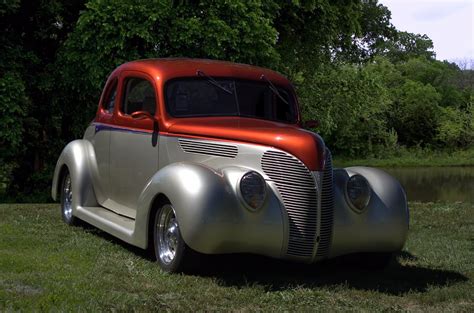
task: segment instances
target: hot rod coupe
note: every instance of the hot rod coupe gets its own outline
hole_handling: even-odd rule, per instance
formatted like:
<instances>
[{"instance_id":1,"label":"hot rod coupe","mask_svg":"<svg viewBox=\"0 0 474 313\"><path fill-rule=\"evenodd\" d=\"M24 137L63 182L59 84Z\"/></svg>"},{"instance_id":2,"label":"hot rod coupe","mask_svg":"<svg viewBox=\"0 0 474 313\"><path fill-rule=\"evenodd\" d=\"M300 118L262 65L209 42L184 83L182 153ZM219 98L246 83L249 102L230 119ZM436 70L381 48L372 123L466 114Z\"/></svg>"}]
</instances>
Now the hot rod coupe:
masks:
<instances>
[{"instance_id":1,"label":"hot rod coupe","mask_svg":"<svg viewBox=\"0 0 474 313\"><path fill-rule=\"evenodd\" d=\"M399 182L381 170L364 167L333 169L331 154L320 136L303 128L295 92L290 82L280 74L264 68L221 61L190 59L150 59L125 63L112 72L105 85L94 120L88 126L82 139L70 142L63 150L57 162L52 183L52 198L60 200L63 220L70 225L82 220L132 245L153 249L160 267L169 272L178 272L193 262L193 256L203 254L248 253L309 263L346 254L361 253L385 260L392 254L402 249L408 233L409 213L405 193Z\"/></svg>"}]
</instances>

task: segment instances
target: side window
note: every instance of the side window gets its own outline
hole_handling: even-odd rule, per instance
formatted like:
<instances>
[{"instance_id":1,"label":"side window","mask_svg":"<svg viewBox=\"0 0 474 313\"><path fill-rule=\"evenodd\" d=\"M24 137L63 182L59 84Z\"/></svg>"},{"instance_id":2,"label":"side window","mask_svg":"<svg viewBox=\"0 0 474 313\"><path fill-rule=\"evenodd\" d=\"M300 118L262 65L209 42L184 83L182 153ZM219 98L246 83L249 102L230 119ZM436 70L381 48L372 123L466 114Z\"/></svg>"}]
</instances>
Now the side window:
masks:
<instances>
[{"instance_id":1,"label":"side window","mask_svg":"<svg viewBox=\"0 0 474 313\"><path fill-rule=\"evenodd\" d=\"M156 107L155 94L154 89L150 82L147 80L139 78L130 78L125 81L125 89L122 105L122 112L129 115L137 111L148 111L151 115L155 115Z\"/></svg>"},{"instance_id":2,"label":"side window","mask_svg":"<svg viewBox=\"0 0 474 313\"><path fill-rule=\"evenodd\" d=\"M109 113L112 113L114 109L114 107L117 91L117 82L114 82L112 86L109 90L107 95L104 100L102 104L103 109Z\"/></svg>"}]
</instances>

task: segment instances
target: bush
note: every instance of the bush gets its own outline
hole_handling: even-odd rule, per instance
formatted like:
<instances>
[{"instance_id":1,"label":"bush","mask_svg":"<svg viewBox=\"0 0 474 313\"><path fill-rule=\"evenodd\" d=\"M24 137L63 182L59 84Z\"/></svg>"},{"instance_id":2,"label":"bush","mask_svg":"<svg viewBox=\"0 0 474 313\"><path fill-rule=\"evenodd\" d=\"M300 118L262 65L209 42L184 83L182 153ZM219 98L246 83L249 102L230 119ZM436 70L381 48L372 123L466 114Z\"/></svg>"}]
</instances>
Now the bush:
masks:
<instances>
[{"instance_id":1,"label":"bush","mask_svg":"<svg viewBox=\"0 0 474 313\"><path fill-rule=\"evenodd\" d=\"M459 146L464 145L467 138L464 136L467 135L465 131L470 121L469 118L469 114L466 113L458 109L450 107L442 108L441 111L439 122L437 138L442 145L448 147L453 148Z\"/></svg>"},{"instance_id":2,"label":"bush","mask_svg":"<svg viewBox=\"0 0 474 313\"><path fill-rule=\"evenodd\" d=\"M392 103L388 114L390 121L390 125L396 130L400 143L409 146L421 145L424 146L431 144L437 133L441 113L441 109L438 104L441 98L440 94L429 84L425 85L417 81L407 80L403 85L394 91L394 95L395 99Z\"/></svg>"}]
</instances>

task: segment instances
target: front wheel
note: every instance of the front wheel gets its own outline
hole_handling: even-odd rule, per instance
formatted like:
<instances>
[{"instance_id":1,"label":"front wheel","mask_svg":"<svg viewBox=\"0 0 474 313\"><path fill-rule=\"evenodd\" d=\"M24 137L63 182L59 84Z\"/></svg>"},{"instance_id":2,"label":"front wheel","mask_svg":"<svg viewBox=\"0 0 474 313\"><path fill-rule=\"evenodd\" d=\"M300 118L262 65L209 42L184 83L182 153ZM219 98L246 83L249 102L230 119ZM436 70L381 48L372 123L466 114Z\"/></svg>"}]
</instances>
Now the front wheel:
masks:
<instances>
[{"instance_id":1,"label":"front wheel","mask_svg":"<svg viewBox=\"0 0 474 313\"><path fill-rule=\"evenodd\" d=\"M189 268L192 264L192 260L195 253L192 249L188 247L182 238L177 218L173 206L169 203L164 205L155 213L154 224L154 247L156 259L162 269L168 272L180 272Z\"/></svg>"},{"instance_id":2,"label":"front wheel","mask_svg":"<svg viewBox=\"0 0 474 313\"><path fill-rule=\"evenodd\" d=\"M65 223L69 225L73 225L77 224L77 218L73 216L72 212L73 202L73 195L72 182L71 177L69 172L66 172L62 179L61 190L61 212L62 218Z\"/></svg>"}]
</instances>

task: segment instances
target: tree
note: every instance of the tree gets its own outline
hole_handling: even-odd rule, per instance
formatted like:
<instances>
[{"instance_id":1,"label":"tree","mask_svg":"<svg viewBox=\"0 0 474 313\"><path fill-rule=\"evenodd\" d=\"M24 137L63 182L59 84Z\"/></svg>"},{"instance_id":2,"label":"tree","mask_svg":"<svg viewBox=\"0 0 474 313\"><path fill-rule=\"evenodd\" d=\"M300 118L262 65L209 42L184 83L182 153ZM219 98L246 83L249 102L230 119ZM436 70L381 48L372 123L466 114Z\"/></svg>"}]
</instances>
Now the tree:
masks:
<instances>
[{"instance_id":1,"label":"tree","mask_svg":"<svg viewBox=\"0 0 474 313\"><path fill-rule=\"evenodd\" d=\"M414 57L423 57L427 59L435 59L435 53L433 49L433 43L431 39L425 34L421 35L402 31L398 31L394 39L393 40L386 42L384 47L380 54L388 57L392 62L396 63L406 61Z\"/></svg>"},{"instance_id":2,"label":"tree","mask_svg":"<svg viewBox=\"0 0 474 313\"><path fill-rule=\"evenodd\" d=\"M375 1L363 1L361 5L361 9L358 17L358 21L360 25L359 31L352 35L352 45L338 57L345 62L349 61L353 63L361 63L369 61L378 56L383 55L388 44L396 40L397 34L397 29L390 23L391 13L387 7Z\"/></svg>"},{"instance_id":3,"label":"tree","mask_svg":"<svg viewBox=\"0 0 474 313\"><path fill-rule=\"evenodd\" d=\"M49 177L48 160L52 145L49 138L55 123L52 119L51 90L47 88L48 83L52 82L51 65L55 58L56 52L74 23L81 7L82 1L73 1L63 2L55 0L47 2L21 1L8 1L3 4L0 10L0 25L2 32L0 39L0 95L1 105L0 110L2 126L0 130L0 179L9 185L9 194L15 194L20 190L31 194L38 185L32 173L36 172ZM46 186L44 178L41 185Z\"/></svg>"},{"instance_id":4,"label":"tree","mask_svg":"<svg viewBox=\"0 0 474 313\"><path fill-rule=\"evenodd\" d=\"M277 49L282 61L280 65L281 70L292 78L298 80L306 75L311 75L340 56L349 55L347 51L353 49L353 38L360 33L360 16L363 5L361 1L354 0L344 1L311 0L301 1L281 1L274 1L276 8L274 15L274 24L278 34Z\"/></svg>"},{"instance_id":5,"label":"tree","mask_svg":"<svg viewBox=\"0 0 474 313\"><path fill-rule=\"evenodd\" d=\"M306 88L300 91L300 96L304 117L308 119L318 119L321 123L319 130L334 153L354 157L364 157L370 155L377 155L387 147L396 144L386 125L385 116L389 99L386 89L374 73L353 65L343 65L337 68L329 67L315 74L308 83Z\"/></svg>"},{"instance_id":6,"label":"tree","mask_svg":"<svg viewBox=\"0 0 474 313\"><path fill-rule=\"evenodd\" d=\"M400 143L408 146L420 145L425 146L431 144L436 136L439 123L439 118L441 111L439 104L441 96L434 87L428 84L426 85L416 81L406 80L404 84L395 90L395 97L390 109L389 114L390 127L392 127L396 130L398 137Z\"/></svg>"}]
</instances>

